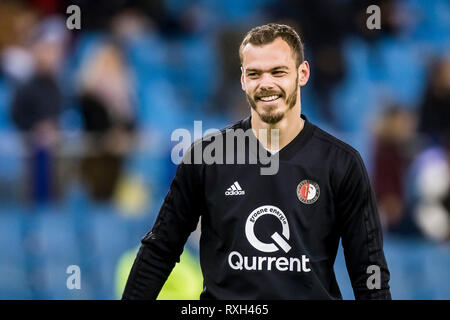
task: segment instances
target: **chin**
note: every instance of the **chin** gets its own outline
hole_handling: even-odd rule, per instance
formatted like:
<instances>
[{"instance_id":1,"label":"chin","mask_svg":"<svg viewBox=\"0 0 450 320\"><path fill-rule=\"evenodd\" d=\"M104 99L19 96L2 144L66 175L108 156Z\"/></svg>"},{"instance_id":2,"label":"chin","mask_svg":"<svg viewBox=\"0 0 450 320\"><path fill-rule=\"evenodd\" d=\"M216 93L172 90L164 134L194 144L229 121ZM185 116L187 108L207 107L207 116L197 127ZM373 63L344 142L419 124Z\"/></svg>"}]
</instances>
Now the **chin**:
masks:
<instances>
[{"instance_id":1,"label":"chin","mask_svg":"<svg viewBox=\"0 0 450 320\"><path fill-rule=\"evenodd\" d=\"M272 112L268 113L260 113L259 116L262 121L268 124L275 124L279 122L283 119L285 114L281 112Z\"/></svg>"},{"instance_id":2,"label":"chin","mask_svg":"<svg viewBox=\"0 0 450 320\"><path fill-rule=\"evenodd\" d=\"M259 105L258 106L258 111L262 114L267 114L267 115L279 113L283 108L283 106L278 104L279 103L266 104L268 103L264 103Z\"/></svg>"}]
</instances>

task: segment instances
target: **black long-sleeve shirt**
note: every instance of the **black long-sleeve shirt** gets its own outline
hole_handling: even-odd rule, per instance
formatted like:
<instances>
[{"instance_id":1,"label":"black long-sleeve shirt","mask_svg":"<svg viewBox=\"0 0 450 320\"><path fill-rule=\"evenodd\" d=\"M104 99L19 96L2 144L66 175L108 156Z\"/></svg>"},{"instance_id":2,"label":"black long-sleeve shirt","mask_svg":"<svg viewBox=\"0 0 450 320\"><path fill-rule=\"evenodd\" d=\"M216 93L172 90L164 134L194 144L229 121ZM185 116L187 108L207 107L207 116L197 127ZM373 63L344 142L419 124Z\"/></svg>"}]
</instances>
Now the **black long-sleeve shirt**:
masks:
<instances>
[{"instance_id":1,"label":"black long-sleeve shirt","mask_svg":"<svg viewBox=\"0 0 450 320\"><path fill-rule=\"evenodd\" d=\"M179 167L152 230L142 240L142 244L133 266L122 299L155 299L182 252L186 240L201 219L200 261L204 278L204 288L200 299L342 299L335 276L333 266L341 238L347 267L356 299L391 299L388 281L390 276L383 251L382 233L373 192L362 159L356 150L312 124L302 115L305 122L304 128L291 142L272 157L279 162L277 174L261 175L261 168L269 166L251 147L256 138L251 132L245 142L245 164L237 163L239 155L237 142L234 148L234 155L230 155L230 149L217 149L213 155L221 157L226 164L184 161ZM193 161L196 148L204 152L216 139L227 141L230 130L251 130L250 116L215 135L197 142L185 158ZM250 162L252 151L258 160L256 164Z\"/></svg>"}]
</instances>

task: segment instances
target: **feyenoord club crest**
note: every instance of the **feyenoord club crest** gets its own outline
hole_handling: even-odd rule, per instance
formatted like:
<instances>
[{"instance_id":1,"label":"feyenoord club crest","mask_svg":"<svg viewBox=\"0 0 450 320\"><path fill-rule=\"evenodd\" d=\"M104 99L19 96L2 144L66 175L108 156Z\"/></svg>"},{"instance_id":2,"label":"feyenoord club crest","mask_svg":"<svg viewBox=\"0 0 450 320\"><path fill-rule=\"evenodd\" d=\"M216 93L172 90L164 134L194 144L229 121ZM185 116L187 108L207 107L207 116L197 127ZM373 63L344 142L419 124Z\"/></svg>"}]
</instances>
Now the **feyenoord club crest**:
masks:
<instances>
[{"instance_id":1,"label":"feyenoord club crest","mask_svg":"<svg viewBox=\"0 0 450 320\"><path fill-rule=\"evenodd\" d=\"M298 198L302 203L309 204L316 202L319 197L320 193L320 189L318 184L315 182L311 180L302 180L297 187L297 196Z\"/></svg>"}]
</instances>

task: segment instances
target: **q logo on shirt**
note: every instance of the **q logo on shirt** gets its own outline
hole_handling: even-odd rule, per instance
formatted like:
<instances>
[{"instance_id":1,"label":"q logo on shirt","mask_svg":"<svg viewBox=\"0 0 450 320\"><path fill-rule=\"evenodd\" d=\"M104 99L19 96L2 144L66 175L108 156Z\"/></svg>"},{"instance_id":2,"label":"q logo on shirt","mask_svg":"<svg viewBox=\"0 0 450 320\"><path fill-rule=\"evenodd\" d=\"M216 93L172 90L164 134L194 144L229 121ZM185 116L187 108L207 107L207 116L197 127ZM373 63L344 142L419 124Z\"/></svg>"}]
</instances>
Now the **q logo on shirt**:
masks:
<instances>
[{"instance_id":1,"label":"q logo on shirt","mask_svg":"<svg viewBox=\"0 0 450 320\"><path fill-rule=\"evenodd\" d=\"M247 219L245 227L245 233L248 240L251 245L258 250L264 252L274 252L279 250L277 245L287 253L291 250L291 247L286 240L289 240L290 234L288 222L284 213L278 208L274 206L268 205L264 205L253 210ZM257 220L261 217L268 214L275 216L280 222L282 226L282 236L278 232L274 232L271 237L275 243L266 243L259 240L256 236L254 231L254 227Z\"/></svg>"}]
</instances>

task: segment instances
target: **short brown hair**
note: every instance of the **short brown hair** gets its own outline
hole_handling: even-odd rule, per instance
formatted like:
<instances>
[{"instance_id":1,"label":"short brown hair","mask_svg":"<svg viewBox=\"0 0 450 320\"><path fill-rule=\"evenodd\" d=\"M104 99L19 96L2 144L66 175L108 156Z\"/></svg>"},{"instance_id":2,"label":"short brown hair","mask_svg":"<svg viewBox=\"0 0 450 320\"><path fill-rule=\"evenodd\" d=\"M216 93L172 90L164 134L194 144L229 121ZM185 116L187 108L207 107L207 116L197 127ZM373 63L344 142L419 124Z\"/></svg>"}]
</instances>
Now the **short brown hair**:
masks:
<instances>
[{"instance_id":1,"label":"short brown hair","mask_svg":"<svg viewBox=\"0 0 450 320\"><path fill-rule=\"evenodd\" d=\"M299 36L295 30L291 27L287 25L273 23L269 23L264 25L255 27L248 32L242 42L239 49L239 54L241 63L242 65L243 59L242 52L245 46L249 43L256 45L261 45L268 44L272 42L279 37L288 43L292 50L295 55L297 68L304 60L304 51L303 44Z\"/></svg>"}]
</instances>

